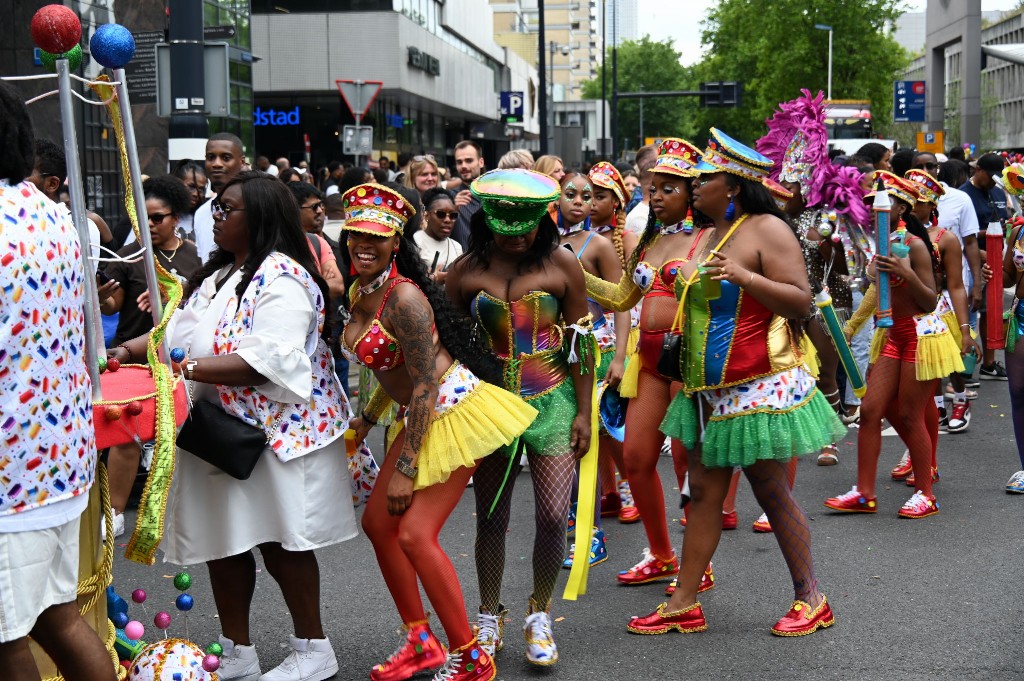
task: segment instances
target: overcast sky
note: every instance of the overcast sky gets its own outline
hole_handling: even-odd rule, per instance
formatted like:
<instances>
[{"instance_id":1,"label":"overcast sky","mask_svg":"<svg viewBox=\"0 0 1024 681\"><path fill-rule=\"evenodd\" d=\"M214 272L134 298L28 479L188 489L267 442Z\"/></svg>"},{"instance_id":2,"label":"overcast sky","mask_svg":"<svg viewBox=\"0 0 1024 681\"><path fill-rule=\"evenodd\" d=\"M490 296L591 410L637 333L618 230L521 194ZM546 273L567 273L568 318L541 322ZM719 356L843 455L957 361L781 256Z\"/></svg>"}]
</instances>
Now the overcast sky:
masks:
<instances>
[{"instance_id":1,"label":"overcast sky","mask_svg":"<svg viewBox=\"0 0 1024 681\"><path fill-rule=\"evenodd\" d=\"M701 22L710 8L717 4L717 0L676 0L669 2L662 0L638 0L639 22L639 35L649 34L654 40L674 39L676 47L682 54L682 62L689 65L700 61L701 53L700 39L701 31ZM1012 9L1017 4L1017 0L982 0L983 11ZM907 11L920 11L925 8L927 0L906 0Z\"/></svg>"}]
</instances>

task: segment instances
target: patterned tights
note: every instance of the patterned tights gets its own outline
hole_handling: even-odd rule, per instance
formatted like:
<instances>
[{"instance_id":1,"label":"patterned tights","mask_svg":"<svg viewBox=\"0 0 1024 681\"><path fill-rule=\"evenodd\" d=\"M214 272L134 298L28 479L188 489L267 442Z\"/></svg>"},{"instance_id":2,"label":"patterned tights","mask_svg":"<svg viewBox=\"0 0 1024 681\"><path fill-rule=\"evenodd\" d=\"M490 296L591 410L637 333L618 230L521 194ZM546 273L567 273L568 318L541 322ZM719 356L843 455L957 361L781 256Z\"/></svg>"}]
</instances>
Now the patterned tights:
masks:
<instances>
[{"instance_id":1,"label":"patterned tights","mask_svg":"<svg viewBox=\"0 0 1024 681\"><path fill-rule=\"evenodd\" d=\"M534 584L532 598L542 608L548 608L565 556L566 524L574 475L575 458L572 452L556 456L543 456L528 451L527 456L533 485L536 524L533 557ZM482 608L493 615L501 609L501 591L505 562L507 528L510 522L512 494L520 468L516 461L492 515L488 516L493 501L498 494L509 461L499 452L484 459L474 475L474 490L476 501L477 529L475 555Z\"/></svg>"},{"instance_id":2,"label":"patterned tights","mask_svg":"<svg viewBox=\"0 0 1024 681\"><path fill-rule=\"evenodd\" d=\"M1015 438L1022 469L1024 471L1024 339L1017 339L1014 351L1005 353L1005 360L1011 404L1011 412ZM1011 333L1015 332L1016 324L1011 324Z\"/></svg>"}]
</instances>

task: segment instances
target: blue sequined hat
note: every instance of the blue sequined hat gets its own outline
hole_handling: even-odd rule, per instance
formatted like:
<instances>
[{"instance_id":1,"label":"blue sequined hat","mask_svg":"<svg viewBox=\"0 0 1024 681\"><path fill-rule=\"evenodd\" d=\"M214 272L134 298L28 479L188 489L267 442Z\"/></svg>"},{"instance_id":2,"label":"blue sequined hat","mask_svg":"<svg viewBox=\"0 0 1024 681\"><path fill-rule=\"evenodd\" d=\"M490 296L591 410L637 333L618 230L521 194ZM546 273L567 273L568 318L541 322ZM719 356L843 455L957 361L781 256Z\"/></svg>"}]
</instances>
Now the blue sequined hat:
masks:
<instances>
[{"instance_id":1,"label":"blue sequined hat","mask_svg":"<svg viewBox=\"0 0 1024 681\"><path fill-rule=\"evenodd\" d=\"M712 136L701 160L694 168L698 173L707 173L728 172L755 182L760 182L767 177L775 162L751 148L738 142L713 126L710 130Z\"/></svg>"}]
</instances>

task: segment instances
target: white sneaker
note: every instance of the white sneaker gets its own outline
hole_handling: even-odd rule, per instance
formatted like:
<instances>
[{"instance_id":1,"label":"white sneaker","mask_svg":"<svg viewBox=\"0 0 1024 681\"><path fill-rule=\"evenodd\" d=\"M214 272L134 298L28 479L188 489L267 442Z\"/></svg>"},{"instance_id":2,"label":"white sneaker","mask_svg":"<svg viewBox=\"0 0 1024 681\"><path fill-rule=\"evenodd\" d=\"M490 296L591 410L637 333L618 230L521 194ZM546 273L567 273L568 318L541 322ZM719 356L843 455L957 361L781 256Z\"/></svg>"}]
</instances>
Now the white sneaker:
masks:
<instances>
[{"instance_id":1,"label":"white sneaker","mask_svg":"<svg viewBox=\"0 0 1024 681\"><path fill-rule=\"evenodd\" d=\"M554 665L558 660L558 650L553 638L550 616L548 612L536 609L536 604L531 600L531 611L527 614L524 625L524 635L527 645L526 657L528 662L535 665L544 666Z\"/></svg>"},{"instance_id":2,"label":"white sneaker","mask_svg":"<svg viewBox=\"0 0 1024 681\"><path fill-rule=\"evenodd\" d=\"M125 521L124 514L113 511L113 517L114 537L117 538L124 534L125 530Z\"/></svg>"},{"instance_id":3,"label":"white sneaker","mask_svg":"<svg viewBox=\"0 0 1024 681\"><path fill-rule=\"evenodd\" d=\"M499 613L491 614L481 608L477 614L476 635L478 643L493 659L497 651L503 648L503 635L504 617L509 611L499 604Z\"/></svg>"},{"instance_id":4,"label":"white sneaker","mask_svg":"<svg viewBox=\"0 0 1024 681\"><path fill-rule=\"evenodd\" d=\"M322 681L336 675L340 669L335 654L328 638L320 639L300 639L290 635L290 643L292 651L281 664L260 677L260 681Z\"/></svg>"},{"instance_id":5,"label":"white sneaker","mask_svg":"<svg viewBox=\"0 0 1024 681\"><path fill-rule=\"evenodd\" d=\"M221 635L219 638L219 642L223 649L217 674L220 681L257 681L261 675L261 671L256 651L254 645L240 646L235 644L232 640Z\"/></svg>"}]
</instances>

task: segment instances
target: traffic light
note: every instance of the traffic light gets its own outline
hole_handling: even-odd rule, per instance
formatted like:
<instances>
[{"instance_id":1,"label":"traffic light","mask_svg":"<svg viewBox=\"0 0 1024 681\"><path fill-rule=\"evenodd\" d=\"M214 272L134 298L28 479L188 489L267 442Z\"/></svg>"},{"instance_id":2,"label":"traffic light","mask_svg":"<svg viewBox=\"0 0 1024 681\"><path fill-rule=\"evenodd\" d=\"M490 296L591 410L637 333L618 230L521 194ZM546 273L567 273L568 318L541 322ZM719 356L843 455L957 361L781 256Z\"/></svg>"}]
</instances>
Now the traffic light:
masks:
<instances>
[{"instance_id":1,"label":"traffic light","mask_svg":"<svg viewBox=\"0 0 1024 681\"><path fill-rule=\"evenodd\" d=\"M729 81L725 82L718 81L701 83L700 103L702 107L714 108L737 107L742 106L743 83L738 81Z\"/></svg>"}]
</instances>

